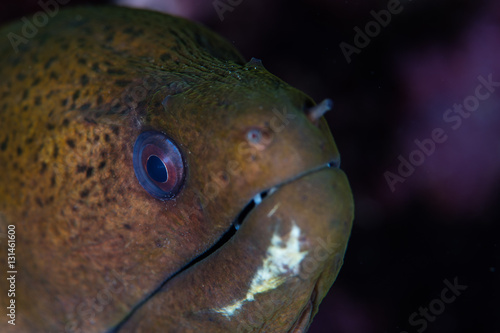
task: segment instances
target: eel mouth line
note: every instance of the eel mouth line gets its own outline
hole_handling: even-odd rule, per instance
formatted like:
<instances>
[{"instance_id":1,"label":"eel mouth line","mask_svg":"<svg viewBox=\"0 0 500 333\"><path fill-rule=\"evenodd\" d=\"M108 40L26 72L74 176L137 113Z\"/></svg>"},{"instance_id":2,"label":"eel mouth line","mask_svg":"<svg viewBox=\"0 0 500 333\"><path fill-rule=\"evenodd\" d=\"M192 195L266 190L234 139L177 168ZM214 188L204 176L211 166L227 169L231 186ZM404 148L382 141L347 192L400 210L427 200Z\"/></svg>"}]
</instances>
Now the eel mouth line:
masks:
<instances>
[{"instance_id":1,"label":"eel mouth line","mask_svg":"<svg viewBox=\"0 0 500 333\"><path fill-rule=\"evenodd\" d=\"M170 281L196 264L207 258L221 248L234 236L249 214L268 197L272 195L279 188L296 180L318 171L330 168L340 168L340 159L336 159L327 163L308 170L298 174L288 179L281 183L274 186L255 195L240 211L227 231L221 236L219 240L202 254L195 258L165 280L147 296L136 304L126 316L116 325L111 329L106 332L108 333L118 333L121 327L132 317L134 313L153 297Z\"/></svg>"},{"instance_id":2,"label":"eel mouth line","mask_svg":"<svg viewBox=\"0 0 500 333\"><path fill-rule=\"evenodd\" d=\"M259 193L254 196L240 211L229 228L213 246L208 249L202 254L197 257L183 267L173 275L167 279L163 285L171 279L201 261L208 257L219 249L231 239L236 233L248 215L267 197L273 194L277 189L298 179L321 170L329 168L340 168L340 160L335 160L298 174L281 183Z\"/></svg>"}]
</instances>

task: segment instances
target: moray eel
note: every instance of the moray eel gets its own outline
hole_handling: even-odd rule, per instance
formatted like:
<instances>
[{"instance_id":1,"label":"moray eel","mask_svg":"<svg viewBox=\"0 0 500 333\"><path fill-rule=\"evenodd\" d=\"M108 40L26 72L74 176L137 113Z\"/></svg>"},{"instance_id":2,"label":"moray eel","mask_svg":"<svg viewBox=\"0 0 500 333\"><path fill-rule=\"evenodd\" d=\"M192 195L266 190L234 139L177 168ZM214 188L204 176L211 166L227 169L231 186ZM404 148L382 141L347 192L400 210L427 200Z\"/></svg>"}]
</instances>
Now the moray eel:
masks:
<instances>
[{"instance_id":1,"label":"moray eel","mask_svg":"<svg viewBox=\"0 0 500 333\"><path fill-rule=\"evenodd\" d=\"M150 11L112 7L87 7L62 10L29 37L25 19L0 30L0 219L2 271L0 303L2 309L1 332L305 332L342 266L353 218L353 200L347 177L339 168L339 154L323 115L331 106L329 99L317 105L312 99L268 72L257 58L246 62L230 43L200 25L178 18Z\"/></svg>"}]
</instances>

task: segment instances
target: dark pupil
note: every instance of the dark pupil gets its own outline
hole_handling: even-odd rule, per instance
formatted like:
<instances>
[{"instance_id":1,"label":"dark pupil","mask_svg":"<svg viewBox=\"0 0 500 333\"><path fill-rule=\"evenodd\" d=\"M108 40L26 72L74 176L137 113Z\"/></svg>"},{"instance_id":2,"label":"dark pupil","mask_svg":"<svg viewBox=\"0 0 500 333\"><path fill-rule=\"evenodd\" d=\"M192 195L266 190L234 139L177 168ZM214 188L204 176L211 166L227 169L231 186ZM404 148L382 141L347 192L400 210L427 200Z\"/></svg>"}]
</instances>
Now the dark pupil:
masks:
<instances>
[{"instance_id":1,"label":"dark pupil","mask_svg":"<svg viewBox=\"0 0 500 333\"><path fill-rule=\"evenodd\" d=\"M147 165L147 171L150 178L151 178L155 181L161 183L166 182L168 178L168 175L167 170L164 164L161 160L161 159L154 155L152 155L148 158Z\"/></svg>"}]
</instances>

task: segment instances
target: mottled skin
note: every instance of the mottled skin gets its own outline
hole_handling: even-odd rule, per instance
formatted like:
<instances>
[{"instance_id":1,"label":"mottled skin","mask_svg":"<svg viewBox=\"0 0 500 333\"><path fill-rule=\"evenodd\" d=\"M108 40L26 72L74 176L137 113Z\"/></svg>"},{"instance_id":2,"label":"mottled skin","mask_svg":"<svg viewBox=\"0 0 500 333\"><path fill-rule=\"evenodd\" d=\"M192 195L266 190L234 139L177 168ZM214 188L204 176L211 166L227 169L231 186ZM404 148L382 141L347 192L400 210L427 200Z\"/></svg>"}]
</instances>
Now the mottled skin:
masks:
<instances>
[{"instance_id":1,"label":"mottled skin","mask_svg":"<svg viewBox=\"0 0 500 333\"><path fill-rule=\"evenodd\" d=\"M152 12L109 7L77 8L60 12L16 53L5 36L10 32L21 34L22 21L0 29L0 232L5 234L10 223L16 226L16 326L8 325L5 313L0 321L1 332L106 332L115 327L121 332L285 332L305 332L321 301L338 274L351 228L353 206L350 188L342 171L326 164L338 161L338 152L324 120L314 125L303 112L315 102L266 71L258 62L246 63L229 43L204 28L186 20ZM167 133L180 147L187 167L185 185L173 200L161 201L151 196L138 184L132 165L132 149L137 136L148 129ZM309 265L301 268L301 275L288 274L277 288L257 295L254 301L248 302L230 318L213 310L245 296L255 271L261 266L273 232L286 237L293 222L301 228L301 251L308 251ZM218 242L253 196L276 185L280 187L249 214L240 229L219 249L188 269L183 268ZM264 141L256 145L247 141L246 132L255 127L264 133ZM0 307L4 310L8 303L6 278L0 280ZM6 237L0 241L1 271L6 271ZM279 204L273 215L267 216Z\"/></svg>"}]
</instances>

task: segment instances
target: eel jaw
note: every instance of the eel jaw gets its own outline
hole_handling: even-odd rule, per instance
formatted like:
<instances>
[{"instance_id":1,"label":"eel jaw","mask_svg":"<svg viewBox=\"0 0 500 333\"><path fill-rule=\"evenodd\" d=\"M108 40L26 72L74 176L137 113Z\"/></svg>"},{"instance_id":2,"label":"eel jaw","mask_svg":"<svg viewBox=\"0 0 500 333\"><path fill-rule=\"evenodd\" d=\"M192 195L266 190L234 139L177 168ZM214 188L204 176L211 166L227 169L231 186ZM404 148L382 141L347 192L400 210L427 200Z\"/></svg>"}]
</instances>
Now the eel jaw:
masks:
<instances>
[{"instance_id":1,"label":"eel jaw","mask_svg":"<svg viewBox=\"0 0 500 333\"><path fill-rule=\"evenodd\" d=\"M247 215L257 206L262 203L262 202L267 196L272 194L276 191L278 187L276 186L275 186L267 190L261 192L254 196L246 206L241 210L233 224L234 229L237 231L240 227Z\"/></svg>"},{"instance_id":2,"label":"eel jaw","mask_svg":"<svg viewBox=\"0 0 500 333\"><path fill-rule=\"evenodd\" d=\"M240 228L247 216L268 197L278 190L280 187L292 182L309 174L314 173L320 170L330 168L340 168L340 157L330 161L330 162L311 169L288 179L281 183L256 194L240 211L233 221L229 229L220 237L218 241L203 253L181 268L175 275L176 275L208 257L220 248L232 238Z\"/></svg>"},{"instance_id":3,"label":"eel jaw","mask_svg":"<svg viewBox=\"0 0 500 333\"><path fill-rule=\"evenodd\" d=\"M271 195L278 190L278 188L296 180L307 175L318 171L322 169L329 168L340 168L340 157L336 158L338 159L333 160L328 163L299 174L287 180L268 189L256 194L242 209L236 218L231 227L233 229L233 234L238 230L246 217L254 208L261 204L263 200L267 197Z\"/></svg>"},{"instance_id":4,"label":"eel jaw","mask_svg":"<svg viewBox=\"0 0 500 333\"><path fill-rule=\"evenodd\" d=\"M331 162L259 193L243 208L233 224L233 233L220 240L208 251L170 278L148 298L136 306L132 312L109 332L146 332L161 331L167 328L177 331L202 331L208 333L256 331L305 332L318 309L319 304L332 285L341 267L352 225L353 213L353 201L347 178L343 172Z\"/></svg>"}]
</instances>

